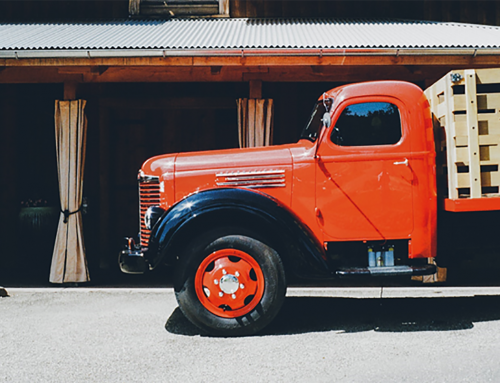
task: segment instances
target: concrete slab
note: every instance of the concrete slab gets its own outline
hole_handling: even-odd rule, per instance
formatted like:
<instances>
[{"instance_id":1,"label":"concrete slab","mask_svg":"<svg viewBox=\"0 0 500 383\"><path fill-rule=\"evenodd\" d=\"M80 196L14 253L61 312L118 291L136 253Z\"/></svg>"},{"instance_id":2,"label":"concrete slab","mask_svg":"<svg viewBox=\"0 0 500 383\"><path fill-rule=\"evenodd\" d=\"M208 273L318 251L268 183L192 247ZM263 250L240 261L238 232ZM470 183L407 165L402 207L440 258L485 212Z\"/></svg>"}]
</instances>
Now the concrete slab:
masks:
<instances>
[{"instance_id":1,"label":"concrete slab","mask_svg":"<svg viewBox=\"0 0 500 383\"><path fill-rule=\"evenodd\" d=\"M287 290L287 297L332 297L361 299L394 298L423 298L456 297L493 296L500 296L500 287L289 287ZM140 294L157 293L165 293L172 294L174 289L170 287L150 288L145 287L137 288L124 287L122 288L106 288L64 287L32 288L9 288L10 295L15 295L19 293L91 293L95 292L118 293L136 293Z\"/></svg>"},{"instance_id":2,"label":"concrete slab","mask_svg":"<svg viewBox=\"0 0 500 383\"><path fill-rule=\"evenodd\" d=\"M347 288L343 287L330 287L326 288L289 288L286 296L303 296L326 297L337 297L362 299L385 298L428 298L451 297L497 296L500 296L500 287L377 287L361 288L351 287Z\"/></svg>"}]
</instances>

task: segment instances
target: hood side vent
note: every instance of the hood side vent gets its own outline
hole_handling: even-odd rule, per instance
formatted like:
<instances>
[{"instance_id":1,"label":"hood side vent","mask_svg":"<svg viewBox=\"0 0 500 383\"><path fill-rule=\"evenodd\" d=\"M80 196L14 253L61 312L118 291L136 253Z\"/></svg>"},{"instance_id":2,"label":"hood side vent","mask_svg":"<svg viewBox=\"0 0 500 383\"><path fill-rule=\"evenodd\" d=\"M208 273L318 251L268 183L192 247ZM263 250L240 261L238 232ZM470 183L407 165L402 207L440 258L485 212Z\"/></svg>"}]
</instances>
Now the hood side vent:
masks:
<instances>
[{"instance_id":1,"label":"hood side vent","mask_svg":"<svg viewBox=\"0 0 500 383\"><path fill-rule=\"evenodd\" d=\"M261 188L286 187L285 174L285 170L278 170L265 170L243 171L224 172L216 174L216 182L217 186L234 187Z\"/></svg>"}]
</instances>

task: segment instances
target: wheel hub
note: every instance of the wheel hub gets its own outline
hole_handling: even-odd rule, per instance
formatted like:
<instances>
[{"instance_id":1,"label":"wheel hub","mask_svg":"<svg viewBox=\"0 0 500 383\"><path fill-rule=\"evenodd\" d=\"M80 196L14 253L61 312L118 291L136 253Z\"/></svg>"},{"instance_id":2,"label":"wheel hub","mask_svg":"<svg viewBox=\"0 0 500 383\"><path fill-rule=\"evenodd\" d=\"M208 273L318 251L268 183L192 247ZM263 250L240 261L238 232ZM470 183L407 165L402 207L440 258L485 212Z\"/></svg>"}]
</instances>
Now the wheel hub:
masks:
<instances>
[{"instance_id":1,"label":"wheel hub","mask_svg":"<svg viewBox=\"0 0 500 383\"><path fill-rule=\"evenodd\" d=\"M238 278L234 275L230 274L225 274L220 280L219 285L221 290L226 294L234 294L239 288L239 282Z\"/></svg>"},{"instance_id":2,"label":"wheel hub","mask_svg":"<svg viewBox=\"0 0 500 383\"><path fill-rule=\"evenodd\" d=\"M256 307L263 295L265 283L263 273L259 265L252 256L245 252L235 249L222 249L214 252L205 258L198 268L195 277L195 285L197 296L204 307L215 315L228 318L234 318L248 313Z\"/></svg>"}]
</instances>

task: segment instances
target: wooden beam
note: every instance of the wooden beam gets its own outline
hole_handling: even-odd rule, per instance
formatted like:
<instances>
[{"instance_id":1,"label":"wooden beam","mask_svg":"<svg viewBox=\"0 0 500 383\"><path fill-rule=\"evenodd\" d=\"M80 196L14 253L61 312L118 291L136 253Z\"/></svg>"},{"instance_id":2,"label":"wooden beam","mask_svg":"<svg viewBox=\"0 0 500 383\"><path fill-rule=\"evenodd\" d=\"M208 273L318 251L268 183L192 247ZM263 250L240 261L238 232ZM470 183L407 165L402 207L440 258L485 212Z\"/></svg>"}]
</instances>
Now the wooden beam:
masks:
<instances>
[{"instance_id":1,"label":"wooden beam","mask_svg":"<svg viewBox=\"0 0 500 383\"><path fill-rule=\"evenodd\" d=\"M305 66L360 66L368 65L373 66L396 65L420 65L467 66L471 67L482 66L500 66L500 55L479 55L475 56L471 55L381 55L373 56L369 55L329 56L291 56L287 55L281 56L206 56L184 57L139 57L117 58L62 58L40 59L0 59L0 67L71 67L75 66L86 67L104 66L109 67L121 67L138 66L142 67L155 66L163 67L168 66L204 67L219 66L254 67L267 67L282 66L286 67Z\"/></svg>"},{"instance_id":2,"label":"wooden beam","mask_svg":"<svg viewBox=\"0 0 500 383\"><path fill-rule=\"evenodd\" d=\"M69 74L73 75L75 74L86 75L84 74L102 75L108 68L109 70L109 66L104 66L100 65L102 66L69 66L59 67L57 68L57 72L61 74Z\"/></svg>"},{"instance_id":3,"label":"wooden beam","mask_svg":"<svg viewBox=\"0 0 500 383\"><path fill-rule=\"evenodd\" d=\"M78 86L76 82L70 81L72 82L64 82L64 100L75 100L76 98L77 86Z\"/></svg>"},{"instance_id":4,"label":"wooden beam","mask_svg":"<svg viewBox=\"0 0 500 383\"><path fill-rule=\"evenodd\" d=\"M294 67L284 66L265 67L261 66L249 67L221 66L219 71L219 67L187 67L183 66L129 67L110 67L99 75L89 68L83 73L61 70L56 67L9 67L0 72L0 83L98 83L141 82L249 82L253 80L264 82L350 82L387 79L402 80L416 82L427 81L434 82L452 69L468 69L469 65L450 65L424 65L420 66L382 65L372 66L368 65L334 66L298 66ZM491 65L483 66L477 65L476 68L491 67Z\"/></svg>"},{"instance_id":5,"label":"wooden beam","mask_svg":"<svg viewBox=\"0 0 500 383\"><path fill-rule=\"evenodd\" d=\"M90 73L95 75L99 76L105 73L109 68L109 66L94 66L96 67L91 67Z\"/></svg>"},{"instance_id":6,"label":"wooden beam","mask_svg":"<svg viewBox=\"0 0 500 383\"><path fill-rule=\"evenodd\" d=\"M220 75L222 68L222 66L211 66L210 69L211 74L214 75Z\"/></svg>"},{"instance_id":7,"label":"wooden beam","mask_svg":"<svg viewBox=\"0 0 500 383\"><path fill-rule=\"evenodd\" d=\"M262 97L262 80L250 80L249 83L249 98L254 99L261 99Z\"/></svg>"}]
</instances>

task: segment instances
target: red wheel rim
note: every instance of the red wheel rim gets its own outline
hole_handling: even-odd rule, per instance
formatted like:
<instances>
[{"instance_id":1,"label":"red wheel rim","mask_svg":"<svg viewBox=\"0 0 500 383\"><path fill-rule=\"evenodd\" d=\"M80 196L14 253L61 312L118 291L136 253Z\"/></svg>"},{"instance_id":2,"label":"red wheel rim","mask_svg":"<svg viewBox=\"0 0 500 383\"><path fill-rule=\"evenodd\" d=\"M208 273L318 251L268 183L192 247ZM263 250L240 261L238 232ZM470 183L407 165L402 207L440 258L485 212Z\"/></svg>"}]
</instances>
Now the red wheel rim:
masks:
<instances>
[{"instance_id":1,"label":"red wheel rim","mask_svg":"<svg viewBox=\"0 0 500 383\"><path fill-rule=\"evenodd\" d=\"M260 267L253 257L242 251L234 249L224 249L216 251L203 260L196 273L194 283L197 296L204 307L212 313L220 317L229 318L235 318L246 314L253 310L261 300L264 290L264 277Z\"/></svg>"}]
</instances>

